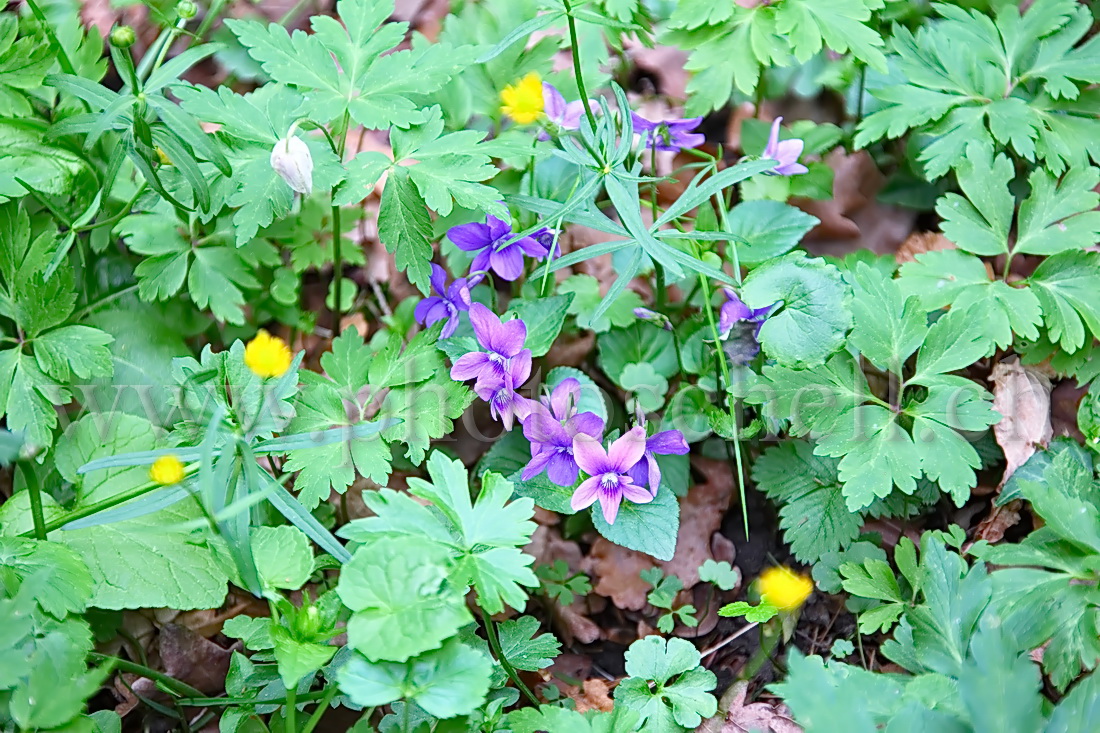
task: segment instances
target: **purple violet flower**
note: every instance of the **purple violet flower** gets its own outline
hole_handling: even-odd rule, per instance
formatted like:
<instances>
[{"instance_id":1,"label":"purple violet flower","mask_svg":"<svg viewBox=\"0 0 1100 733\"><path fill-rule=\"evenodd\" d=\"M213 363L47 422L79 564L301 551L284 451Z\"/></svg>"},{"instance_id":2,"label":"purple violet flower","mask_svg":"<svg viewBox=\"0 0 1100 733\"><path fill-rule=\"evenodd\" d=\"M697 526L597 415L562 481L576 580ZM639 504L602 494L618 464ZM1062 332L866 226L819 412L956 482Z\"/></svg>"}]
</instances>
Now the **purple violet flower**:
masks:
<instances>
[{"instance_id":1,"label":"purple violet flower","mask_svg":"<svg viewBox=\"0 0 1100 733\"><path fill-rule=\"evenodd\" d=\"M457 278L450 286L446 286L446 273L438 264L432 263L432 273L430 279L433 290L439 294L425 298L418 303L414 312L414 319L426 328L441 320L447 319L441 333L441 338L447 339L453 335L458 325L458 312L469 310L471 303L469 289L465 278Z\"/></svg>"},{"instance_id":2,"label":"purple violet flower","mask_svg":"<svg viewBox=\"0 0 1100 733\"><path fill-rule=\"evenodd\" d=\"M548 250L541 242L531 236L523 237L514 242L508 243L515 235L510 225L497 217L488 215L485 223L470 223L452 227L446 234L459 249L476 253L470 267L470 273L483 273L491 270L505 280L514 281L524 273L524 254L539 259L547 256ZM481 279L473 274L470 281L475 284Z\"/></svg>"},{"instance_id":3,"label":"purple violet flower","mask_svg":"<svg viewBox=\"0 0 1100 733\"><path fill-rule=\"evenodd\" d=\"M517 417L522 421L528 417L535 403L519 394L516 389L526 382L531 372L532 357L530 349L524 349L505 364L503 377L499 379L489 378L484 380L480 379L475 386L475 391L479 397L489 404L491 415L501 421L505 429L510 431Z\"/></svg>"},{"instance_id":4,"label":"purple violet flower","mask_svg":"<svg viewBox=\"0 0 1100 733\"><path fill-rule=\"evenodd\" d=\"M657 151L676 152L683 148L694 148L701 144L705 141L705 135L691 132L702 122L702 117L656 121L651 121L641 117L636 112L631 112L634 129L642 138L642 146L646 148L655 147Z\"/></svg>"},{"instance_id":5,"label":"purple violet flower","mask_svg":"<svg viewBox=\"0 0 1100 733\"><path fill-rule=\"evenodd\" d=\"M454 381L478 380L474 389L505 383L510 373L511 361L525 353L529 371L518 384L514 383L506 385L511 389L522 384L529 377L531 355L529 350L523 348L527 333L526 324L519 318L504 323L487 307L479 303L472 303L468 311L478 344L487 351L473 351L462 356L453 364L450 375Z\"/></svg>"},{"instance_id":6,"label":"purple violet flower","mask_svg":"<svg viewBox=\"0 0 1100 733\"><path fill-rule=\"evenodd\" d=\"M771 128L768 142L762 157L778 161L778 165L766 173L771 175L789 176L808 172L808 167L797 162L804 148L804 141L797 138L779 141L779 131L783 117L779 117L774 120Z\"/></svg>"},{"instance_id":7,"label":"purple violet flower","mask_svg":"<svg viewBox=\"0 0 1100 733\"><path fill-rule=\"evenodd\" d=\"M604 422L597 414L590 412L576 413L576 405L580 397L581 387L580 382L574 378L566 378L556 386L549 398L543 397L541 404L533 403L529 416L523 421L523 432L531 443L531 460L524 469L522 475L524 481L530 480L545 470L550 480L559 486L572 487L576 482L579 470L573 455L573 438L582 433L598 440L603 436Z\"/></svg>"},{"instance_id":8,"label":"purple violet flower","mask_svg":"<svg viewBox=\"0 0 1100 733\"><path fill-rule=\"evenodd\" d=\"M727 342L724 349L734 363L741 365L749 363L760 352L759 337L760 331L767 318L775 311L779 304L775 303L761 308L753 309L743 302L733 290L723 289L728 301L720 307L719 318L719 336ZM733 334L736 327L737 333Z\"/></svg>"},{"instance_id":9,"label":"purple violet flower","mask_svg":"<svg viewBox=\"0 0 1100 733\"><path fill-rule=\"evenodd\" d=\"M642 458L646 448L646 436L643 428L635 427L616 440L606 451L599 440L585 434L579 434L574 439L573 450L576 463L590 476L580 484L571 499L571 507L577 511L589 507L599 499L605 520L612 525L615 520L623 497L635 503L649 503L654 497L648 490L635 485L628 471Z\"/></svg>"},{"instance_id":10,"label":"purple violet flower","mask_svg":"<svg viewBox=\"0 0 1100 733\"><path fill-rule=\"evenodd\" d=\"M650 493L655 497L659 490L661 478L661 469L656 459L656 455L686 455L690 449L688 444L682 433L675 429L660 432L646 438L644 454L637 464L630 469L629 474L636 486L648 487ZM646 422L644 414L639 409L637 426L646 432Z\"/></svg>"},{"instance_id":11,"label":"purple violet flower","mask_svg":"<svg viewBox=\"0 0 1100 733\"><path fill-rule=\"evenodd\" d=\"M567 103L561 93L549 83L543 82L544 112L550 123L563 130L577 130L580 126L580 119L585 113L586 103L580 100ZM598 108L598 103L590 98L587 102L588 108L594 111ZM541 131L538 136L540 140L548 140L550 136L546 131Z\"/></svg>"}]
</instances>

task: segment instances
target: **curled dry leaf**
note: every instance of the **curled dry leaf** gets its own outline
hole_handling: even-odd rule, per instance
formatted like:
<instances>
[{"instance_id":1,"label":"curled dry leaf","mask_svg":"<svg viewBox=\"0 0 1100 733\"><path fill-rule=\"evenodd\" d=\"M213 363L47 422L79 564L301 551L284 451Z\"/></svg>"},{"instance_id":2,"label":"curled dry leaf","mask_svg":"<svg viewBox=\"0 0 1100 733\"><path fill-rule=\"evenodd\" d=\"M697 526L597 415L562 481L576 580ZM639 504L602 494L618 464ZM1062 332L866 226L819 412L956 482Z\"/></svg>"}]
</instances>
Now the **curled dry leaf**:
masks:
<instances>
[{"instance_id":1,"label":"curled dry leaf","mask_svg":"<svg viewBox=\"0 0 1100 733\"><path fill-rule=\"evenodd\" d=\"M1004 452L1007 463L1001 485L1040 447L1045 447L1052 437L1051 414L1051 383L1048 377L1035 368L1021 365L1018 357L1013 356L995 365L991 375L994 396L993 407L1003 418L993 427L996 440Z\"/></svg>"},{"instance_id":2,"label":"curled dry leaf","mask_svg":"<svg viewBox=\"0 0 1100 733\"><path fill-rule=\"evenodd\" d=\"M594 593L610 598L619 609L640 611L647 603L646 598L652 587L640 578L640 573L655 566L655 562L648 555L622 547L600 537L594 543L586 564L595 581L593 589Z\"/></svg>"},{"instance_id":3,"label":"curled dry leaf","mask_svg":"<svg viewBox=\"0 0 1100 733\"><path fill-rule=\"evenodd\" d=\"M597 710L603 712L610 712L614 705L609 693L613 687L613 682L598 678L584 680L582 690L572 686L566 690L566 694L575 702L577 712L584 713L590 710Z\"/></svg>"},{"instance_id":4,"label":"curled dry leaf","mask_svg":"<svg viewBox=\"0 0 1100 733\"><path fill-rule=\"evenodd\" d=\"M747 703L748 683L743 681L732 685L723 695L719 704L719 711L717 715L705 721L696 729L696 733L803 733L803 729L793 720L793 715L786 705L761 702Z\"/></svg>"}]
</instances>

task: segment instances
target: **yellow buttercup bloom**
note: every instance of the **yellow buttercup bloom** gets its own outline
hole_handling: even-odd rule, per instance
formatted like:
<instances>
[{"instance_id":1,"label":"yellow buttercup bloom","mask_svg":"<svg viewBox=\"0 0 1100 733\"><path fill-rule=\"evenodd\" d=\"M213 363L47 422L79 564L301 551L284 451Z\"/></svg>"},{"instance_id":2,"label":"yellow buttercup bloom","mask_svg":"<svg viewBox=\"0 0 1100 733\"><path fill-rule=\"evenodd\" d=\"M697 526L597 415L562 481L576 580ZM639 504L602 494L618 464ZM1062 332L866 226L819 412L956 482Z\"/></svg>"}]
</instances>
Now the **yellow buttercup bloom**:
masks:
<instances>
[{"instance_id":1,"label":"yellow buttercup bloom","mask_svg":"<svg viewBox=\"0 0 1100 733\"><path fill-rule=\"evenodd\" d=\"M792 611L798 609L806 600L814 589L813 581L808 577L797 573L786 567L767 568L759 575L758 586L762 599L777 608L784 611Z\"/></svg>"},{"instance_id":2,"label":"yellow buttercup bloom","mask_svg":"<svg viewBox=\"0 0 1100 733\"><path fill-rule=\"evenodd\" d=\"M244 362L251 371L262 378L283 376L290 367L292 360L292 354L286 342L279 338L271 335L265 330L261 329L257 334L246 346L244 356Z\"/></svg>"},{"instance_id":3,"label":"yellow buttercup bloom","mask_svg":"<svg viewBox=\"0 0 1100 733\"><path fill-rule=\"evenodd\" d=\"M149 476L152 481L161 485L167 485L179 483L184 477L184 466L175 455L166 455L157 459L150 467Z\"/></svg>"},{"instance_id":4,"label":"yellow buttercup bloom","mask_svg":"<svg viewBox=\"0 0 1100 733\"><path fill-rule=\"evenodd\" d=\"M540 75L535 72L531 72L514 84L506 86L500 93L501 105L501 112L520 124L530 124L534 122L544 113L544 101L542 83Z\"/></svg>"}]
</instances>

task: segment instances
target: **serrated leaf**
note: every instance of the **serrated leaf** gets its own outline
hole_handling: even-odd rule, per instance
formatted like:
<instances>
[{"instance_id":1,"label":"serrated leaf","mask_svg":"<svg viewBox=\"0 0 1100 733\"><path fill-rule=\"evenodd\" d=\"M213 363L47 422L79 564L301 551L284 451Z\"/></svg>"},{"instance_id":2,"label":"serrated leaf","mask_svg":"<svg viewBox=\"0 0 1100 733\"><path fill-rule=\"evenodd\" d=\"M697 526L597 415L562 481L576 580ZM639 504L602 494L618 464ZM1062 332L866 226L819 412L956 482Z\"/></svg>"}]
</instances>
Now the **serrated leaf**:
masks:
<instances>
[{"instance_id":1,"label":"serrated leaf","mask_svg":"<svg viewBox=\"0 0 1100 733\"><path fill-rule=\"evenodd\" d=\"M852 312L857 326L848 339L867 359L880 368L900 374L905 361L923 344L928 328L926 318L916 298L904 298L896 282L887 278L866 264L860 263L851 273L850 277L853 287Z\"/></svg>"},{"instance_id":2,"label":"serrated leaf","mask_svg":"<svg viewBox=\"0 0 1100 733\"><path fill-rule=\"evenodd\" d=\"M1100 336L1100 306L1095 295L1100 285L1100 252L1069 251L1045 259L1036 269L1029 282L1043 309L1044 321L1051 341L1058 343L1066 350L1072 352L1081 348L1086 342L1086 333L1091 333L1092 337Z\"/></svg>"},{"instance_id":3,"label":"serrated leaf","mask_svg":"<svg viewBox=\"0 0 1100 733\"><path fill-rule=\"evenodd\" d=\"M314 560L309 538L294 526L285 525L274 527L254 527L251 534L252 548L258 574L262 582L268 589L296 590L306 583L313 571Z\"/></svg>"},{"instance_id":4,"label":"serrated leaf","mask_svg":"<svg viewBox=\"0 0 1100 733\"><path fill-rule=\"evenodd\" d=\"M551 633L537 634L540 622L532 616L522 616L518 618L502 622L498 628L500 642L503 655L514 668L529 671L535 671L550 666L555 658L560 652L560 643Z\"/></svg>"},{"instance_id":5,"label":"serrated leaf","mask_svg":"<svg viewBox=\"0 0 1100 733\"><path fill-rule=\"evenodd\" d=\"M679 504L672 492L667 490L659 490L657 495L651 502L642 504L625 501L620 505L619 512L614 524L608 524L598 509L591 512L593 523L602 536L616 544L648 554L659 560L666 561L671 560L675 553L679 523Z\"/></svg>"},{"instance_id":6,"label":"serrated leaf","mask_svg":"<svg viewBox=\"0 0 1100 733\"><path fill-rule=\"evenodd\" d=\"M424 200L404 168L397 168L392 171L382 195L378 217L379 235L387 250L394 254L397 267L408 275L410 281L424 293L428 293L430 288L430 263L432 258L431 235L431 223Z\"/></svg>"},{"instance_id":7,"label":"serrated leaf","mask_svg":"<svg viewBox=\"0 0 1100 733\"><path fill-rule=\"evenodd\" d=\"M677 638L663 639L654 635L635 641L626 652L626 671L629 677L618 685L615 692L616 702L640 713L645 724L643 730L676 732L681 728L696 728L703 718L712 716L717 711L717 701L709 692L716 684L717 680L713 673L701 667L699 653L690 642Z\"/></svg>"}]
</instances>

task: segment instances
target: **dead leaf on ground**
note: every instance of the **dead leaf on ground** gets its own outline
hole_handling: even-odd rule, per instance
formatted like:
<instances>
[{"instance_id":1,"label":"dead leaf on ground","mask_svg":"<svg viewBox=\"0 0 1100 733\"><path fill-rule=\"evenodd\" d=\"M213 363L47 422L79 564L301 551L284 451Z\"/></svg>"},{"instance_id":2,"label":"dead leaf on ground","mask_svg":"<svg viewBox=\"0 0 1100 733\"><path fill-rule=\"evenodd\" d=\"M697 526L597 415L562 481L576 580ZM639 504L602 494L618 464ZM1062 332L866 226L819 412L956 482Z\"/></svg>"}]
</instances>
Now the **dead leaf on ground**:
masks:
<instances>
[{"instance_id":1,"label":"dead leaf on ground","mask_svg":"<svg viewBox=\"0 0 1100 733\"><path fill-rule=\"evenodd\" d=\"M593 545L586 563L587 569L594 578L593 593L607 597L620 609L638 611L645 607L651 586L640 578L640 573L655 566L655 561L647 555L620 546L600 537Z\"/></svg>"},{"instance_id":2,"label":"dead leaf on ground","mask_svg":"<svg viewBox=\"0 0 1100 733\"><path fill-rule=\"evenodd\" d=\"M602 712L611 712L613 708L613 702L609 694L615 685L607 680L596 678L584 680L582 689L571 687L567 689L566 693L575 703L577 712L584 713L590 710L596 710Z\"/></svg>"},{"instance_id":3,"label":"dead leaf on ground","mask_svg":"<svg viewBox=\"0 0 1100 733\"><path fill-rule=\"evenodd\" d=\"M1019 523L1021 516L1019 511L1022 505L1021 500L1013 500L1002 506L994 506L987 517L980 522L975 533L975 540L983 540L994 544L1002 540L1007 530Z\"/></svg>"},{"instance_id":4,"label":"dead leaf on ground","mask_svg":"<svg viewBox=\"0 0 1100 733\"><path fill-rule=\"evenodd\" d=\"M928 252L957 249L956 245L939 232L914 232L900 245L894 257L899 265L916 261L917 256Z\"/></svg>"},{"instance_id":5,"label":"dead leaf on ground","mask_svg":"<svg viewBox=\"0 0 1100 733\"><path fill-rule=\"evenodd\" d=\"M707 480L693 486L680 503L681 519L674 558L661 565L666 574L676 575L687 590L699 583L698 569L706 560L715 559L712 550L712 537L719 529L728 508L733 490L734 479L727 467L724 472L715 464L726 465L722 462L696 456L692 458L694 464L709 463L708 470L700 470Z\"/></svg>"},{"instance_id":6,"label":"dead leaf on ground","mask_svg":"<svg viewBox=\"0 0 1100 733\"><path fill-rule=\"evenodd\" d=\"M1021 365L1018 357L1013 356L1000 362L993 367L991 379L994 384L993 409L1003 417L993 426L994 436L1004 452L1007 463L1001 482L1001 487L1017 469L1032 456L1039 447L1046 447L1052 436L1051 413L1051 382L1043 373L1032 367Z\"/></svg>"},{"instance_id":7,"label":"dead leaf on ground","mask_svg":"<svg viewBox=\"0 0 1100 733\"><path fill-rule=\"evenodd\" d=\"M223 690L232 652L179 624L171 623L162 628L158 637L157 650L161 667L166 674L211 695ZM153 680L141 677L131 684L135 692L145 697L158 697L162 696Z\"/></svg>"},{"instance_id":8,"label":"dead leaf on ground","mask_svg":"<svg viewBox=\"0 0 1100 733\"><path fill-rule=\"evenodd\" d=\"M912 231L917 214L912 210L879 202L876 197L886 180L866 150L848 154L838 148L823 158L834 170L833 198L826 200L796 198L791 200L792 204L817 217L821 222L806 236L806 247L812 254L842 256L861 249L868 249L877 254L893 254Z\"/></svg>"},{"instance_id":9,"label":"dead leaf on ground","mask_svg":"<svg viewBox=\"0 0 1100 733\"><path fill-rule=\"evenodd\" d=\"M738 682L723 694L719 707L720 714L706 721L696 729L696 733L802 733L803 729L793 719L793 715L785 704L774 704L763 702L747 703L748 682ZM724 719L720 711L726 711Z\"/></svg>"}]
</instances>

